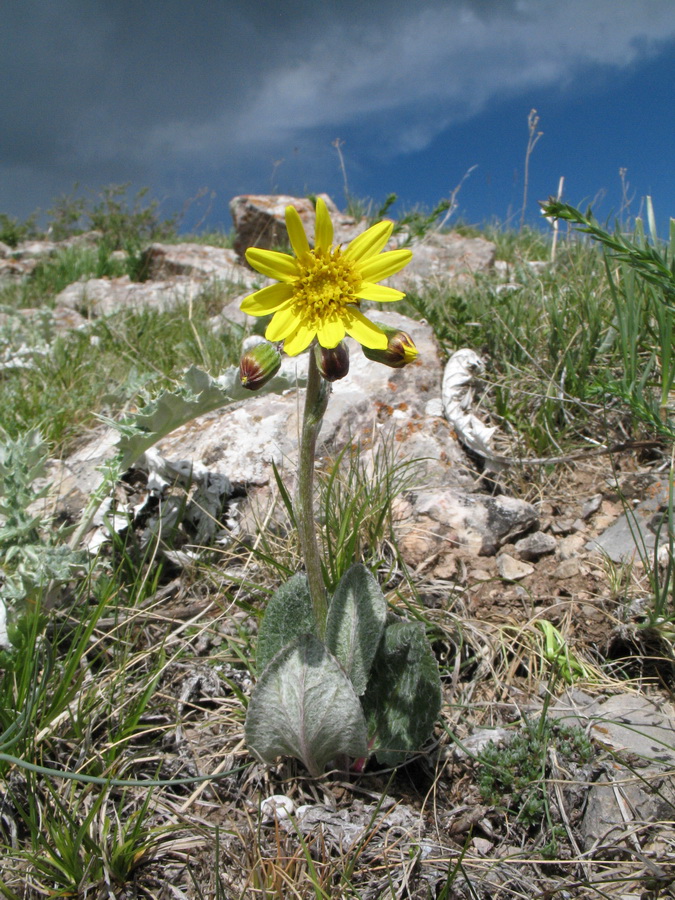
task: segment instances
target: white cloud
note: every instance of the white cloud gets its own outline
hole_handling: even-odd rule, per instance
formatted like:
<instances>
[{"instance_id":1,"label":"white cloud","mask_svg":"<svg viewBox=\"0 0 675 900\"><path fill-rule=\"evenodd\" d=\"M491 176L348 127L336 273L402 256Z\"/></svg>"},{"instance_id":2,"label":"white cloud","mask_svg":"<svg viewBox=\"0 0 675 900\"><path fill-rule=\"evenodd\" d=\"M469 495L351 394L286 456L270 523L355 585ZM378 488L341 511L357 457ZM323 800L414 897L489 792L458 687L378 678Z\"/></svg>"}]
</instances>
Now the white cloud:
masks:
<instances>
[{"instance_id":1,"label":"white cloud","mask_svg":"<svg viewBox=\"0 0 675 900\"><path fill-rule=\"evenodd\" d=\"M317 4L315 0L242 4L240 0L222 0L197 17L183 0L146 0L140 4L88 0L84 18L82 0L62 0L58 17L48 20L38 14L40 0L24 0L5 31L16 35L0 55L0 78L14 87L0 96L4 162L0 162L0 209L25 204L43 190L51 197L78 182L90 184L136 179L161 185L189 168L207 181L215 173L238 171L240 182L282 156L292 157L300 178L311 178L321 154L335 162L328 142L348 129L358 130L374 158L421 151L449 125L470 118L496 99L555 84L573 91L590 66L627 67L675 40L675 4L670 0L416 0L333 0ZM68 64L63 63L62 46L69 47Z\"/></svg>"},{"instance_id":2,"label":"white cloud","mask_svg":"<svg viewBox=\"0 0 675 900\"><path fill-rule=\"evenodd\" d=\"M444 128L481 110L490 100L535 87L563 84L571 86L587 67L596 65L624 67L660 49L665 42L675 38L675 4L653 0L567 0L522 0L503 13L498 6L482 15L468 8L451 5L413 10L391 22L370 23L357 29L334 22L321 42L312 47L304 61L269 71L252 103L225 127L226 114L221 125L223 138L254 147L322 126L340 127L371 118L393 151L419 150ZM217 135L218 126L214 123L192 137L192 148L203 141L206 148ZM415 123L400 129L398 112Z\"/></svg>"}]
</instances>

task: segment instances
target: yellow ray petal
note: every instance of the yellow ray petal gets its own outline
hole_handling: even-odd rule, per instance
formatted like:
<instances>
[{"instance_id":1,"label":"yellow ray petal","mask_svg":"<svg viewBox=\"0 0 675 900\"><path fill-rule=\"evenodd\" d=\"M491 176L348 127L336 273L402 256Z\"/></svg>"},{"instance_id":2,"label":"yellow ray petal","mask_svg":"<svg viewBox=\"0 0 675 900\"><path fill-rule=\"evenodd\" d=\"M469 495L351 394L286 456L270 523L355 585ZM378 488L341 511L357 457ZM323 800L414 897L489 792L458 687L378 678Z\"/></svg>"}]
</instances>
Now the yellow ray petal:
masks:
<instances>
[{"instance_id":1,"label":"yellow ray petal","mask_svg":"<svg viewBox=\"0 0 675 900\"><path fill-rule=\"evenodd\" d=\"M265 332L265 336L267 340L274 342L283 340L290 335L302 323L297 314L294 312L293 305L290 306L275 313Z\"/></svg>"},{"instance_id":2,"label":"yellow ray petal","mask_svg":"<svg viewBox=\"0 0 675 900\"><path fill-rule=\"evenodd\" d=\"M300 217L295 207L289 205L286 209L285 217L287 230L292 247L297 257L301 258L309 252L309 243Z\"/></svg>"},{"instance_id":3,"label":"yellow ray petal","mask_svg":"<svg viewBox=\"0 0 675 900\"><path fill-rule=\"evenodd\" d=\"M276 311L293 297L293 289L288 283L276 283L260 290L252 294L244 299L241 304L241 310L249 315L258 316L266 315Z\"/></svg>"},{"instance_id":4,"label":"yellow ray petal","mask_svg":"<svg viewBox=\"0 0 675 900\"><path fill-rule=\"evenodd\" d=\"M317 333L319 343L324 347L328 349L336 347L345 336L345 324L339 319L333 319L323 323Z\"/></svg>"},{"instance_id":5,"label":"yellow ray petal","mask_svg":"<svg viewBox=\"0 0 675 900\"><path fill-rule=\"evenodd\" d=\"M311 343L316 333L314 329L310 329L302 324L293 335L284 341L284 352L290 356L294 356L305 350Z\"/></svg>"},{"instance_id":6,"label":"yellow ray petal","mask_svg":"<svg viewBox=\"0 0 675 900\"><path fill-rule=\"evenodd\" d=\"M326 251L330 250L333 240L333 225L325 203L321 198L317 198L316 209L315 232L315 239L314 244L316 249L320 249Z\"/></svg>"},{"instance_id":7,"label":"yellow ray petal","mask_svg":"<svg viewBox=\"0 0 675 900\"><path fill-rule=\"evenodd\" d=\"M371 349L385 349L388 345L387 336L375 325L369 320L359 311L354 309L349 309L350 314L349 319L345 321L345 326L347 333L364 346Z\"/></svg>"},{"instance_id":8,"label":"yellow ray petal","mask_svg":"<svg viewBox=\"0 0 675 900\"><path fill-rule=\"evenodd\" d=\"M394 274L408 264L412 258L412 251L405 249L400 249L380 254L358 265L359 272L364 281L368 281L377 282Z\"/></svg>"},{"instance_id":9,"label":"yellow ray petal","mask_svg":"<svg viewBox=\"0 0 675 900\"><path fill-rule=\"evenodd\" d=\"M259 248L247 248L246 253L246 258L249 264L259 272L282 282L289 282L298 277L299 272L295 258L287 254Z\"/></svg>"},{"instance_id":10,"label":"yellow ray petal","mask_svg":"<svg viewBox=\"0 0 675 900\"><path fill-rule=\"evenodd\" d=\"M381 285L370 282L364 282L356 294L357 298L377 302L386 302L397 301L405 297L405 293L386 286Z\"/></svg>"},{"instance_id":11,"label":"yellow ray petal","mask_svg":"<svg viewBox=\"0 0 675 900\"><path fill-rule=\"evenodd\" d=\"M356 261L364 261L377 254L383 249L389 239L393 229L393 222L383 221L373 226L350 242L344 253L344 258Z\"/></svg>"}]
</instances>

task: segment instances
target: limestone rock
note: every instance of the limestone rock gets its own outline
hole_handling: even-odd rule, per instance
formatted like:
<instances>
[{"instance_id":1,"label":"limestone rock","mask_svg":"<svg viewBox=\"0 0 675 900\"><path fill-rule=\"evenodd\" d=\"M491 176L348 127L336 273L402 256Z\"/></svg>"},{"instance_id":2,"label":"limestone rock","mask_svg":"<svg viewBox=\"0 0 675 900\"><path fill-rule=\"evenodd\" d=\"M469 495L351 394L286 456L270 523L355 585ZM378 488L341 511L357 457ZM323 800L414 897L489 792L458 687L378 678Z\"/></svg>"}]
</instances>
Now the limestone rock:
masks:
<instances>
[{"instance_id":1,"label":"limestone rock","mask_svg":"<svg viewBox=\"0 0 675 900\"><path fill-rule=\"evenodd\" d=\"M5 284L10 284L19 282L31 275L38 264L38 260L33 258L28 258L22 260L9 256L5 258L0 258L0 285Z\"/></svg>"},{"instance_id":2,"label":"limestone rock","mask_svg":"<svg viewBox=\"0 0 675 900\"><path fill-rule=\"evenodd\" d=\"M248 247L272 248L287 245L289 241L285 223L285 211L287 206L294 206L298 212L311 244L314 238L315 209L310 199L281 195L242 195L233 198L230 202L230 209L236 234L233 248L242 259ZM352 217L340 212L330 197L325 194L319 194L326 204L334 226L336 243L343 243L351 240L367 228L366 220L357 221Z\"/></svg>"},{"instance_id":3,"label":"limestone rock","mask_svg":"<svg viewBox=\"0 0 675 900\"><path fill-rule=\"evenodd\" d=\"M414 567L436 554L453 549L473 555L492 555L515 535L527 530L537 523L537 513L533 506L521 500L504 496L494 497L483 495L462 493L455 489L440 488L405 494L405 506L396 505L396 514L399 521L399 547L406 563Z\"/></svg>"},{"instance_id":4,"label":"limestone rock","mask_svg":"<svg viewBox=\"0 0 675 900\"><path fill-rule=\"evenodd\" d=\"M91 317L107 316L126 308L147 308L163 311L174 308L178 305L195 299L204 288L204 281L179 276L166 281L132 282L127 275L119 278L91 279L75 282L59 293L55 299L57 305L82 311Z\"/></svg>"},{"instance_id":5,"label":"limestone rock","mask_svg":"<svg viewBox=\"0 0 675 900\"><path fill-rule=\"evenodd\" d=\"M237 255L234 250L209 246L196 243L187 243L171 244L153 243L144 251L141 264L144 275L149 278L163 280L177 275L207 278L241 285L250 288L265 281L264 277L253 273L237 262Z\"/></svg>"},{"instance_id":6,"label":"limestone rock","mask_svg":"<svg viewBox=\"0 0 675 900\"><path fill-rule=\"evenodd\" d=\"M317 451L320 455L333 455L348 443L359 442L366 453L377 435L384 432L389 435L399 459L428 454L428 467L437 467L437 481L452 481L455 469L460 483L467 485L471 482L463 469L461 453L452 441L450 431L442 421L425 422L424 403L431 392L438 393L441 367L438 347L430 327L387 310L378 316L386 324L403 328L410 332L420 351L420 359L402 370L391 369L368 360L354 341L347 339L350 350L350 370L347 376L332 385L332 394L318 440ZM167 456L205 460L216 471L227 475L234 482L261 485L270 483L272 462L293 474L297 457L297 443L303 396L292 391L285 395L254 396L235 410L228 410L202 418L179 429L160 444L160 448ZM283 365L306 373L307 353L285 360Z\"/></svg>"},{"instance_id":7,"label":"limestone rock","mask_svg":"<svg viewBox=\"0 0 675 900\"><path fill-rule=\"evenodd\" d=\"M419 243L413 245L413 261L400 272L388 280L387 284L401 290L419 290L430 283L454 280L469 280L472 275L491 271L494 265L496 250L495 244L482 238L467 238L455 232L429 234Z\"/></svg>"},{"instance_id":8,"label":"limestone rock","mask_svg":"<svg viewBox=\"0 0 675 900\"><path fill-rule=\"evenodd\" d=\"M95 247L103 236L100 231L92 231L72 236L62 241L40 240L31 240L20 242L12 252L12 256L17 260L38 259L54 255L60 250L75 247Z\"/></svg>"},{"instance_id":9,"label":"limestone rock","mask_svg":"<svg viewBox=\"0 0 675 900\"><path fill-rule=\"evenodd\" d=\"M218 332L227 331L233 324L245 329L249 330L256 321L254 317L248 315L241 310L241 303L244 298L249 295L250 291L246 291L226 303L218 313L210 318L210 325L214 332Z\"/></svg>"},{"instance_id":10,"label":"limestone rock","mask_svg":"<svg viewBox=\"0 0 675 900\"><path fill-rule=\"evenodd\" d=\"M52 483L52 492L41 502L44 512L65 516L73 521L77 520L93 492L102 484L103 476L99 467L114 455L119 433L112 428L104 428L76 450L65 460L49 460L47 466L47 480Z\"/></svg>"},{"instance_id":11,"label":"limestone rock","mask_svg":"<svg viewBox=\"0 0 675 900\"><path fill-rule=\"evenodd\" d=\"M642 827L672 817L675 790L669 773L675 763L675 708L666 702L659 705L646 697L627 693L599 699L572 689L557 701L548 713L571 724L590 729L590 737L616 755L607 762L604 772L589 791L580 830L585 850L589 850L601 844L616 844L618 852L627 844L626 837Z\"/></svg>"},{"instance_id":12,"label":"limestone rock","mask_svg":"<svg viewBox=\"0 0 675 900\"><path fill-rule=\"evenodd\" d=\"M332 395L318 440L317 453L331 460L347 444L358 443L363 465L375 471L377 454L386 448L388 466L415 459L415 482L398 504L396 516L401 550L408 564L415 565L433 554L446 557L458 547L470 554L493 555L500 546L537 524L535 507L518 499L476 494L470 469L450 425L441 417L426 414L429 408L436 409L440 400L442 367L440 351L430 326L386 309L372 318L410 333L419 350L419 359L403 369L392 369L368 360L357 343L349 339L350 373L332 385ZM284 395L259 395L191 422L164 438L156 448L168 461L191 461L246 488L250 502L242 504L242 530L256 529L252 505L264 512L276 502L272 463L280 469L289 492L294 489L303 393L292 390ZM106 315L124 306L143 305L164 309L189 296L196 296L204 282L183 275L165 281L134 283L127 279L98 279L72 285L56 299L61 307L87 311L91 315ZM110 453L116 436L106 433L65 462L59 477L64 501L71 515L99 481L95 470ZM307 365L307 354L283 360L284 367L302 374ZM223 325L242 315L235 300L224 312Z\"/></svg>"},{"instance_id":13,"label":"limestone rock","mask_svg":"<svg viewBox=\"0 0 675 900\"><path fill-rule=\"evenodd\" d=\"M0 312L0 327L5 328L14 326L35 329L47 335L53 330L58 333L72 330L81 329L87 326L87 320L74 309L62 306L57 306L53 308L43 307L34 308L30 307L16 309Z\"/></svg>"},{"instance_id":14,"label":"limestone rock","mask_svg":"<svg viewBox=\"0 0 675 900\"><path fill-rule=\"evenodd\" d=\"M351 439L372 437L373 426L378 432L394 426L400 431L405 429L411 435L422 430L426 401L433 396L438 396L441 374L440 349L431 329L426 323L417 322L388 309L369 315L373 320L405 331L410 334L420 353L415 362L401 369L394 369L368 360L357 343L349 339L350 357L350 369L347 376L333 384L332 395L319 438L322 443L336 442L342 446Z\"/></svg>"},{"instance_id":15,"label":"limestone rock","mask_svg":"<svg viewBox=\"0 0 675 900\"><path fill-rule=\"evenodd\" d=\"M29 258L42 258L55 254L59 248L59 243L48 240L28 240L18 244L13 253L13 257L18 260Z\"/></svg>"},{"instance_id":16,"label":"limestone rock","mask_svg":"<svg viewBox=\"0 0 675 900\"><path fill-rule=\"evenodd\" d=\"M666 512L668 503L668 480L665 478L652 484L646 489L647 496L630 513L625 513L599 536L588 542L587 550L602 550L613 562L622 562L629 561L645 553L652 557L660 525L660 544L667 542Z\"/></svg>"}]
</instances>

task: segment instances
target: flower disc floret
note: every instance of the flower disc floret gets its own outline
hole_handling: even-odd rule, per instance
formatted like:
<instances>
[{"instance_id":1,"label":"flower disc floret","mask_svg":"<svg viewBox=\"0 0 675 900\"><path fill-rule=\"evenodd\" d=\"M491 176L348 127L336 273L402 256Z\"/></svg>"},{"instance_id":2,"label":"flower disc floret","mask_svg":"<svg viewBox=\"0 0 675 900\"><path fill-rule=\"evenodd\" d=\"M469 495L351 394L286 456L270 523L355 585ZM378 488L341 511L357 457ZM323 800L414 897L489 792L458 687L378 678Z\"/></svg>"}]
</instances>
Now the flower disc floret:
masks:
<instances>
[{"instance_id":1,"label":"flower disc floret","mask_svg":"<svg viewBox=\"0 0 675 900\"><path fill-rule=\"evenodd\" d=\"M241 306L243 311L254 316L274 315L264 334L269 341L283 342L286 354L295 355L303 351L316 339L321 346L328 349L335 348L347 333L368 349L383 349L387 347L387 337L381 329L364 316L358 307L361 300L387 302L401 299L405 293L375 283L401 270L412 258L411 250L398 250L381 253L391 235L393 223L384 221L373 226L353 240L344 252L338 247L333 247L333 227L324 201L319 198L316 207L315 246L311 249L297 210L290 205L286 210L286 225L295 256L257 248L249 248L245 255L250 265L263 274L274 278L279 282L246 297Z\"/></svg>"}]
</instances>

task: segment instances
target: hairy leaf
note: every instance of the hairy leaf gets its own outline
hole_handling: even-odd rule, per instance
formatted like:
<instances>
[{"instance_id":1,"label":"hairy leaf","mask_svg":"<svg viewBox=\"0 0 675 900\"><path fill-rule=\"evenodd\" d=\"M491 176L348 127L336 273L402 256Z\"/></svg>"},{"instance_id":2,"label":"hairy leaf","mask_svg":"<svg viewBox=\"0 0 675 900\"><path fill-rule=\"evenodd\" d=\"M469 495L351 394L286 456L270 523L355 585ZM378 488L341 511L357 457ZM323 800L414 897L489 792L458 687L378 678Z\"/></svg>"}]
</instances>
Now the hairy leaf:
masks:
<instances>
[{"instance_id":1,"label":"hairy leaf","mask_svg":"<svg viewBox=\"0 0 675 900\"><path fill-rule=\"evenodd\" d=\"M279 756L299 758L314 777L320 776L329 760L342 753L356 758L367 754L366 725L361 706L350 682L337 661L315 635L305 634L282 649L265 669L251 697L245 722L245 737L250 750L263 761L270 764Z\"/></svg>"},{"instance_id":2,"label":"hairy leaf","mask_svg":"<svg viewBox=\"0 0 675 900\"><path fill-rule=\"evenodd\" d=\"M351 680L357 695L362 695L366 689L369 673L384 630L387 608L384 596L377 582L364 565L355 563L344 575L338 585L330 605L327 619L325 640L328 648L343 666Z\"/></svg>"},{"instance_id":3,"label":"hairy leaf","mask_svg":"<svg viewBox=\"0 0 675 900\"><path fill-rule=\"evenodd\" d=\"M260 626L256 654L257 672L261 673L276 654L300 635L308 633L315 634L315 625L307 578L302 574L297 574L279 587L274 593L269 601Z\"/></svg>"},{"instance_id":4,"label":"hairy leaf","mask_svg":"<svg viewBox=\"0 0 675 900\"><path fill-rule=\"evenodd\" d=\"M366 693L362 699L370 736L379 762L388 765L396 765L403 761L407 752L419 749L431 734L441 706L441 688L438 667L422 625L398 620L387 624L381 644L373 665Z\"/></svg>"},{"instance_id":5,"label":"hairy leaf","mask_svg":"<svg viewBox=\"0 0 675 900\"><path fill-rule=\"evenodd\" d=\"M122 470L126 470L150 447L177 428L198 417L234 402L250 398L252 393L241 386L239 375L239 368L235 366L230 367L216 379L193 365L185 374L183 386L178 391L164 391L154 400L139 412L117 426L122 433L118 445ZM300 379L290 378L286 375L279 374L258 390L259 394L279 392L301 384Z\"/></svg>"}]
</instances>

